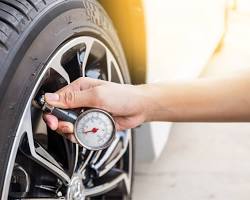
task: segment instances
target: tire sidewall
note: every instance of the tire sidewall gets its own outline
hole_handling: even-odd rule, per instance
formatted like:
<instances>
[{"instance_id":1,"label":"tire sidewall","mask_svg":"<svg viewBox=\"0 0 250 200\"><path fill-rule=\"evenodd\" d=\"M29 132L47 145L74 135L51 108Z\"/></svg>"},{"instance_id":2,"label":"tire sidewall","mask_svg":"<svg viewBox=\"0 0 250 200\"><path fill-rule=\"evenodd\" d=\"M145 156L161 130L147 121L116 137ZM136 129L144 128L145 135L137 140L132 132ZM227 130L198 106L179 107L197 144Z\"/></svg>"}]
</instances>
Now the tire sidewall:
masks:
<instances>
[{"instance_id":1,"label":"tire sidewall","mask_svg":"<svg viewBox=\"0 0 250 200\"><path fill-rule=\"evenodd\" d=\"M111 22L105 12L97 2L91 1L70 0L68 1L56 1L46 7L34 20L18 40L12 51L5 61L8 69L8 74L4 79L5 91L0 101L0 124L1 128L0 141L0 153L1 157L0 170L0 191L2 195L5 176L11 176L11 174L6 174L6 171L14 139L15 139L17 128L26 104L33 88L46 63L56 50L66 41L73 38L86 35L96 37L108 46L116 58L119 64L126 83L130 82L125 58L117 36Z\"/></svg>"}]
</instances>

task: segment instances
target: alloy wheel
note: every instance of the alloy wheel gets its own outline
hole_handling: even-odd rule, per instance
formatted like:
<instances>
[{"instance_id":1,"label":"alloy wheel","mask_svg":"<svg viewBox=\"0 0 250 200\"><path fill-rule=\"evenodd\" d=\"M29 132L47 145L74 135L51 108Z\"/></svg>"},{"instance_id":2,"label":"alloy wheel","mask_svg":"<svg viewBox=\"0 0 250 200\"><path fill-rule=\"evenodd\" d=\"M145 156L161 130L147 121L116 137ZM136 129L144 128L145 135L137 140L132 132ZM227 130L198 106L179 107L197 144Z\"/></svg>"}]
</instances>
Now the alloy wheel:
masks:
<instances>
[{"instance_id":1,"label":"alloy wheel","mask_svg":"<svg viewBox=\"0 0 250 200\"><path fill-rule=\"evenodd\" d=\"M36 96L46 92L54 92L76 79L80 77L88 77L120 83L125 83L119 66L114 55L103 42L93 37L87 36L81 36L67 41L58 48L44 67L33 89L25 108L19 124L10 157L7 170L2 197L2 199L40 199L44 198L57 199L80 199L78 200L101 198L118 197L114 199L122 199L130 194L132 175L132 141L131 130L117 132L115 139L107 149L98 151L91 151L69 141L62 136L50 130L42 120L42 112L32 106L32 101Z\"/></svg>"}]
</instances>

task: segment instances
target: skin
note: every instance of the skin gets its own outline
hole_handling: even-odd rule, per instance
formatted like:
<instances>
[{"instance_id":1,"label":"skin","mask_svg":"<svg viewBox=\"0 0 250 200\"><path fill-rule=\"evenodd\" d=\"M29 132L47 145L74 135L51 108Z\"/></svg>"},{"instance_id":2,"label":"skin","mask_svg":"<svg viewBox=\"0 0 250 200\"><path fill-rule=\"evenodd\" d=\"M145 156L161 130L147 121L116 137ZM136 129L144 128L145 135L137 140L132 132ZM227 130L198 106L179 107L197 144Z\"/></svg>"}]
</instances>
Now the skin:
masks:
<instances>
[{"instance_id":1,"label":"skin","mask_svg":"<svg viewBox=\"0 0 250 200\"><path fill-rule=\"evenodd\" d=\"M122 130L135 127L144 122L155 121L190 122L250 122L250 71L244 71L221 77L203 78L187 81L170 81L162 83L148 84L133 86L135 85L124 85L98 80L87 78L80 78L53 94L49 93L45 95L45 100L50 104L54 106L67 109L72 108L86 107L99 108L107 111L112 114L115 120L117 129ZM55 116L46 113L43 118L50 128L64 135L74 142L76 141L73 135L73 125L68 122L59 121Z\"/></svg>"}]
</instances>

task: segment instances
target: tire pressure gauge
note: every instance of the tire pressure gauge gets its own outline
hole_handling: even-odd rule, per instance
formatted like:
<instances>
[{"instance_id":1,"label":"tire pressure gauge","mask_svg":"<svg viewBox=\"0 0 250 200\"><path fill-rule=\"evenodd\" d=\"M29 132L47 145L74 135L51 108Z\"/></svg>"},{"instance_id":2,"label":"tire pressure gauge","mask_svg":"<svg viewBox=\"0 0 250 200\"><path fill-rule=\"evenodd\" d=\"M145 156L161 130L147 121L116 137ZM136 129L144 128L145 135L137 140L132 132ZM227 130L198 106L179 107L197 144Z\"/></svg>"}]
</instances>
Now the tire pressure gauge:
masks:
<instances>
[{"instance_id":1,"label":"tire pressure gauge","mask_svg":"<svg viewBox=\"0 0 250 200\"><path fill-rule=\"evenodd\" d=\"M112 142L115 136L116 131L115 127L115 123L111 115L107 112L103 110L99 109L90 109L81 113L80 115L76 114L73 110L67 110L54 107L46 103L43 96L33 101L33 106L38 107L45 112L50 113L54 115L61 120L70 122L74 124L74 134L79 144L87 149L92 150L99 150L107 148Z\"/></svg>"},{"instance_id":2,"label":"tire pressure gauge","mask_svg":"<svg viewBox=\"0 0 250 200\"><path fill-rule=\"evenodd\" d=\"M98 150L103 149L109 146L113 140L115 135L115 124L113 119L110 114L102 110L98 109L90 109L80 114L76 121L74 125L74 128L75 136L78 142L84 147L91 150Z\"/></svg>"}]
</instances>

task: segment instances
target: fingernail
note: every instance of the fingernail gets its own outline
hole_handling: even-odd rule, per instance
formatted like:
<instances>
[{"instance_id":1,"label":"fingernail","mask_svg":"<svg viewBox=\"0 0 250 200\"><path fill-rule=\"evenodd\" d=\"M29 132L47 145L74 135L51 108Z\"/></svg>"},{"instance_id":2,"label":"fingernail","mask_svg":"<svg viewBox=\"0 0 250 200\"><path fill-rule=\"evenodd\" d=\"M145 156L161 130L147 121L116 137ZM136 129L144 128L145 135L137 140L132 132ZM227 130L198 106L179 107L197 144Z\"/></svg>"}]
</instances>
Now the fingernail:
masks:
<instances>
[{"instance_id":1,"label":"fingernail","mask_svg":"<svg viewBox=\"0 0 250 200\"><path fill-rule=\"evenodd\" d=\"M59 95L55 93L46 93L45 96L45 100L50 101L59 101Z\"/></svg>"}]
</instances>

